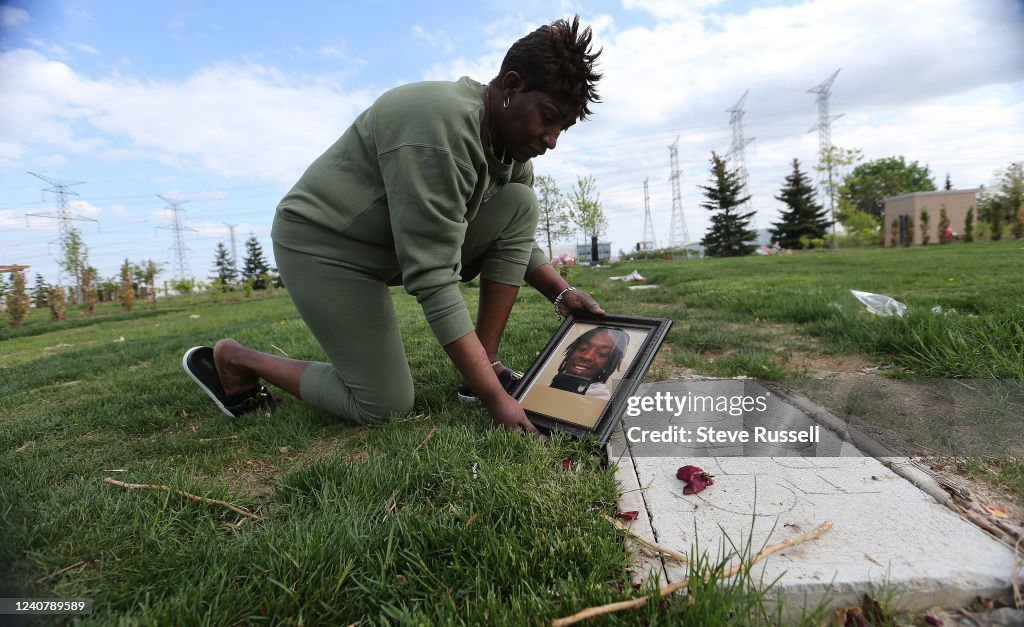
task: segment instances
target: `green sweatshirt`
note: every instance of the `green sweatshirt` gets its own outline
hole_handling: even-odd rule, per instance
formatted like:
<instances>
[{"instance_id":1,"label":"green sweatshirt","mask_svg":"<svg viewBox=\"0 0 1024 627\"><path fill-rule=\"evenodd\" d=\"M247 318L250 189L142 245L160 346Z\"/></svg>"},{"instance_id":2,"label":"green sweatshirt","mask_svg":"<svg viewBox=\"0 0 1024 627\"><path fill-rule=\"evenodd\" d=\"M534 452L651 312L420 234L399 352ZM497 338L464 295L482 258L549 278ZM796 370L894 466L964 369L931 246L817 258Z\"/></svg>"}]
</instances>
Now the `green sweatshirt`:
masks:
<instances>
[{"instance_id":1,"label":"green sweatshirt","mask_svg":"<svg viewBox=\"0 0 1024 627\"><path fill-rule=\"evenodd\" d=\"M459 288L461 249L468 225L482 205L502 184L517 182L533 186L532 163L506 165L494 159L483 146L480 138L483 113L482 84L465 77L456 82L424 82L398 87L383 94L305 173L279 204L272 234L275 243L290 249L328 258L392 284L402 283L408 293L416 297L438 341L444 346L474 329ZM524 242L524 255L529 257L526 275L547 260L534 242Z\"/></svg>"}]
</instances>

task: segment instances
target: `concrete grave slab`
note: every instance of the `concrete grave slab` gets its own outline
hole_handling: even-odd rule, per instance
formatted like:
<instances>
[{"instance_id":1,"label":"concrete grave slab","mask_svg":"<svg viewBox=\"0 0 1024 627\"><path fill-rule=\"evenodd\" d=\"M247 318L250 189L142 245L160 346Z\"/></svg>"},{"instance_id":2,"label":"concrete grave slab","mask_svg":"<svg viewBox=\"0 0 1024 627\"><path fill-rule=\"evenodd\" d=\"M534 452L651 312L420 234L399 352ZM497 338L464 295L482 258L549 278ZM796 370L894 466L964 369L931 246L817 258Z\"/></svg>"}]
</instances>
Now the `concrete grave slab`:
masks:
<instances>
[{"instance_id":1,"label":"concrete grave slab","mask_svg":"<svg viewBox=\"0 0 1024 627\"><path fill-rule=\"evenodd\" d=\"M779 577L776 592L798 605L814 606L826 593L834 606L853 604L876 587L897 593L893 604L908 610L965 605L977 596L1007 595L1015 563L1012 551L935 500L816 419L753 381L717 381L710 387L705 381L674 381L640 386L637 397L741 396L764 399L765 411L745 412L740 416L717 410L681 411L662 402L662 411L631 411L609 443L610 460L618 463L617 477L622 487L620 511L640 511L641 517L630 526L635 532L686 554L696 542L713 557L750 542L752 555L764 546L813 530L826 520L834 521L833 529L820 538L773 555L754 568L753 575L769 582ZM695 442L636 442L642 431L668 433L668 426L696 433L699 426L752 434L755 428L800 432L816 426L820 428L817 442ZM639 580L651 575L672 583L687 576L687 566L639 555L635 563ZM690 463L713 474L715 483L700 494L684 496L675 470Z\"/></svg>"}]
</instances>

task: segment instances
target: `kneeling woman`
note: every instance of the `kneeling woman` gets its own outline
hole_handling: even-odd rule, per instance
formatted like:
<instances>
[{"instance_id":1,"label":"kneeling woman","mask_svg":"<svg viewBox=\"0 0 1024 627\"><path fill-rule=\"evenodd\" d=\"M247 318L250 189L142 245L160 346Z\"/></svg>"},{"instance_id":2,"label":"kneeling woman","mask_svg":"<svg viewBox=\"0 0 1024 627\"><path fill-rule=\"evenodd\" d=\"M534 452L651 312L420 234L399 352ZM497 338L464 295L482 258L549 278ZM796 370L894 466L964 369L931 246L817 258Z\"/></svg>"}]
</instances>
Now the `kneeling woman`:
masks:
<instances>
[{"instance_id":1,"label":"kneeling woman","mask_svg":"<svg viewBox=\"0 0 1024 627\"><path fill-rule=\"evenodd\" d=\"M416 297L435 336L461 375L460 397L480 398L496 425L537 433L519 404L507 393L520 375L500 363L499 344L520 287L524 280L552 301L561 316L573 311L604 312L588 294L574 290L552 269L534 241L538 216L531 159L555 148L561 133L590 114L589 105L598 100L590 28L580 30L578 18L543 26L516 42L505 55L499 75L485 86L467 77L454 82L425 82L398 87L382 95L306 172L278 205L272 232L275 257L283 280L301 316L331 363L298 361L258 352L229 339L187 351L182 365L226 414L236 416L254 408L272 409L273 397L259 384L262 379L345 420L365 424L413 409L413 384L388 286L401 284ZM475 329L457 283L480 277L480 301Z\"/></svg>"}]
</instances>

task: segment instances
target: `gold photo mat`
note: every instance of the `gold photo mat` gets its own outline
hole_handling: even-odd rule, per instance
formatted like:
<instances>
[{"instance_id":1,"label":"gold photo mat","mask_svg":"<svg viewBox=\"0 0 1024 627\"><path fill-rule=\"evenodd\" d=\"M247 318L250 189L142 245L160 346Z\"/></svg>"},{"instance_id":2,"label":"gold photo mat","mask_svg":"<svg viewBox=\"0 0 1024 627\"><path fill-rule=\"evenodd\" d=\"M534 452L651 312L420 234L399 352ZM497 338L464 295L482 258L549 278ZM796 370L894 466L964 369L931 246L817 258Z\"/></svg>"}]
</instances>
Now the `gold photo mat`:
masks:
<instances>
[{"instance_id":1,"label":"gold photo mat","mask_svg":"<svg viewBox=\"0 0 1024 627\"><path fill-rule=\"evenodd\" d=\"M587 428L594 429L609 400L587 396L550 387L551 380L558 374L559 365L565 357L565 349L586 332L600 327L619 328L626 332L629 338L629 343L619 367L608 379L606 384L613 398L623 376L630 368L652 331L648 329L631 328L614 324L604 324L584 322L577 322L559 342L521 397L521 404L525 409L550 416Z\"/></svg>"}]
</instances>

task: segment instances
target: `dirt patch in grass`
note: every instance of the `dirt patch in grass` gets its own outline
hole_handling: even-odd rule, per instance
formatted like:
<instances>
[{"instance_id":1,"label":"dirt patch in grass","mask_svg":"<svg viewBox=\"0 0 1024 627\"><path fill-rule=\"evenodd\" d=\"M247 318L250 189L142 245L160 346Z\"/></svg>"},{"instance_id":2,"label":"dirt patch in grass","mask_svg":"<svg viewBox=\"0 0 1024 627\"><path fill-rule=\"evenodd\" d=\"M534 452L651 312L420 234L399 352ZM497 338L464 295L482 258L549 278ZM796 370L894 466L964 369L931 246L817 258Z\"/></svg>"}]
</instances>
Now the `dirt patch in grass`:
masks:
<instances>
[{"instance_id":1,"label":"dirt patch in grass","mask_svg":"<svg viewBox=\"0 0 1024 627\"><path fill-rule=\"evenodd\" d=\"M361 445L361 438L358 433L318 440L312 444L297 457L303 461L313 461L327 457L341 458L345 462L355 464L363 463L369 459L370 455L369 449Z\"/></svg>"},{"instance_id":2,"label":"dirt patch in grass","mask_svg":"<svg viewBox=\"0 0 1024 627\"><path fill-rule=\"evenodd\" d=\"M863 373L872 368L878 368L883 365L860 354L828 354L795 350L790 353L789 367L805 376L819 379Z\"/></svg>"},{"instance_id":3,"label":"dirt patch in grass","mask_svg":"<svg viewBox=\"0 0 1024 627\"><path fill-rule=\"evenodd\" d=\"M241 494L263 498L270 496L276 489L280 483L281 470L275 465L261 459L250 459L229 467L224 474L230 489L233 494Z\"/></svg>"}]
</instances>

